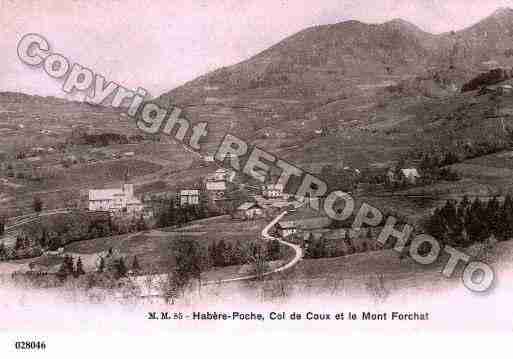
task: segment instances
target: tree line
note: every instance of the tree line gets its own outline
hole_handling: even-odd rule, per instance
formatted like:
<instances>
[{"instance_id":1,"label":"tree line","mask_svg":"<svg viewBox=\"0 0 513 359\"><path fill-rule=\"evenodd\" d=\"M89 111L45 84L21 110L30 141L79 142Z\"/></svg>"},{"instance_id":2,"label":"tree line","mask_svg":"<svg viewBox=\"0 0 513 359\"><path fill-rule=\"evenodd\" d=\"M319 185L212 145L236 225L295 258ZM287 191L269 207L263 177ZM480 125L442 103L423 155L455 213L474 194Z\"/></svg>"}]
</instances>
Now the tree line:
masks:
<instances>
[{"instance_id":1,"label":"tree line","mask_svg":"<svg viewBox=\"0 0 513 359\"><path fill-rule=\"evenodd\" d=\"M164 295L167 299L172 301L182 295L187 288L194 280L201 282L201 273L215 267L248 264L252 265L252 274L254 274L259 278L270 269L267 261L279 259L283 256L280 245L277 241L269 241L265 243L256 240L244 243L240 241L233 246L223 240L213 243L206 248L201 246L199 242L186 236L182 236L172 242L172 252L174 256L174 263L170 268L168 272L167 281L164 291Z\"/></svg>"},{"instance_id":2,"label":"tree line","mask_svg":"<svg viewBox=\"0 0 513 359\"><path fill-rule=\"evenodd\" d=\"M141 269L137 256L134 256L130 264L127 257L115 255L112 248L110 248L105 256L101 256L96 266L96 274L111 276L115 279L119 279L127 276L130 272L134 274L140 273ZM62 281L63 281L69 278L77 278L86 274L81 257L80 257L75 261L71 255L65 255L56 275Z\"/></svg>"},{"instance_id":3,"label":"tree line","mask_svg":"<svg viewBox=\"0 0 513 359\"><path fill-rule=\"evenodd\" d=\"M222 240L212 242L207 249L207 253L210 263L215 267L220 267L246 264L251 258L256 257L261 250L261 245L254 241L244 244L240 241L238 241L234 244ZM275 241L267 241L264 246L263 253L266 261L274 261L282 258L283 254L279 242Z\"/></svg>"},{"instance_id":4,"label":"tree line","mask_svg":"<svg viewBox=\"0 0 513 359\"><path fill-rule=\"evenodd\" d=\"M462 92L474 91L484 86L492 85L508 79L512 78L513 74L513 69L496 68L486 72L480 74L463 85L461 91ZM509 53L507 49L505 53L506 56L511 55L511 49L509 49Z\"/></svg>"},{"instance_id":5,"label":"tree line","mask_svg":"<svg viewBox=\"0 0 513 359\"><path fill-rule=\"evenodd\" d=\"M84 212L77 211L66 215L52 217L52 219L44 220L40 223L27 224L18 234L15 241L14 247L8 249L4 244L0 249L4 252L0 254L0 258L11 259L32 258L40 255L47 250L54 251L72 242L124 234L141 231L148 229L148 225L142 216L136 217L130 217L103 215L94 215Z\"/></svg>"},{"instance_id":6,"label":"tree line","mask_svg":"<svg viewBox=\"0 0 513 359\"><path fill-rule=\"evenodd\" d=\"M509 140L503 140L499 139L492 141L482 141L475 143L466 143L454 148L447 148L436 151L428 152L421 152L418 156L421 158L419 168L427 170L443 167L462 162L466 160L475 158L499 152L511 148L513 136L512 132L508 132Z\"/></svg>"},{"instance_id":7,"label":"tree line","mask_svg":"<svg viewBox=\"0 0 513 359\"><path fill-rule=\"evenodd\" d=\"M305 247L305 258L313 259L341 257L358 253L363 253L372 250L373 237L370 228L367 228L358 233L352 239L347 229L345 232L343 238L329 239L324 236L316 237L311 234L306 239L300 239L302 246Z\"/></svg>"},{"instance_id":8,"label":"tree line","mask_svg":"<svg viewBox=\"0 0 513 359\"><path fill-rule=\"evenodd\" d=\"M165 199L167 200L162 200L157 211L157 227L162 227L179 226L187 223L191 221L207 218L213 215L203 200L197 205L178 206L176 199Z\"/></svg>"},{"instance_id":9,"label":"tree line","mask_svg":"<svg viewBox=\"0 0 513 359\"><path fill-rule=\"evenodd\" d=\"M493 236L500 241L505 241L513 238L513 197L508 193L502 202L498 197L494 197L486 201L476 198L472 201L466 196L460 201L448 200L444 206L436 209L428 219L426 225L427 232L439 240L446 244L459 247L466 247L475 243L484 241Z\"/></svg>"}]
</instances>

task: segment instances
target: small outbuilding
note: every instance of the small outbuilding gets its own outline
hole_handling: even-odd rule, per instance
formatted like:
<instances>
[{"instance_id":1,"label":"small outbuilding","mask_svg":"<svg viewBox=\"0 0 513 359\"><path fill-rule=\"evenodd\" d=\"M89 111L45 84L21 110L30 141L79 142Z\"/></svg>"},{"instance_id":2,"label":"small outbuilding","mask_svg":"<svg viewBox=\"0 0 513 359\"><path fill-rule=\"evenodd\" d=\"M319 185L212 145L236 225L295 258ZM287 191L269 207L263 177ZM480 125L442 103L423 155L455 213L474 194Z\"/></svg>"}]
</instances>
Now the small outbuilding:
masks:
<instances>
[{"instance_id":1,"label":"small outbuilding","mask_svg":"<svg viewBox=\"0 0 513 359\"><path fill-rule=\"evenodd\" d=\"M290 236L298 232L297 223L294 221L281 221L275 225L276 229L280 237L285 238Z\"/></svg>"},{"instance_id":2,"label":"small outbuilding","mask_svg":"<svg viewBox=\"0 0 513 359\"><path fill-rule=\"evenodd\" d=\"M401 169L401 174L405 181L411 184L415 184L421 176L416 168L404 168L406 169Z\"/></svg>"},{"instance_id":3,"label":"small outbuilding","mask_svg":"<svg viewBox=\"0 0 513 359\"><path fill-rule=\"evenodd\" d=\"M264 209L258 203L250 202L246 202L239 206L235 211L233 215L233 219L246 220L250 220L259 218L263 218L265 214Z\"/></svg>"}]
</instances>

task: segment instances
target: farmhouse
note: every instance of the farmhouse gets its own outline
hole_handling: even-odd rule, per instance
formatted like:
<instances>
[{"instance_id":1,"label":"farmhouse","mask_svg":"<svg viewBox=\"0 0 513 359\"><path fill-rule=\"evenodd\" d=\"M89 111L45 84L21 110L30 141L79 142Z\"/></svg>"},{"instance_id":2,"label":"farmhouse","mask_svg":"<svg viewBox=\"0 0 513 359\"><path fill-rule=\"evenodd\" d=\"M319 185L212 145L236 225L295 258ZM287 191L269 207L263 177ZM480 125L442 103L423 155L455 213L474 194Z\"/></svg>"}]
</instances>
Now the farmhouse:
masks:
<instances>
[{"instance_id":1,"label":"farmhouse","mask_svg":"<svg viewBox=\"0 0 513 359\"><path fill-rule=\"evenodd\" d=\"M248 220L256 219L261 218L265 215L264 209L259 204L252 202L246 202L239 206L236 210L232 216L233 219Z\"/></svg>"},{"instance_id":2,"label":"farmhouse","mask_svg":"<svg viewBox=\"0 0 513 359\"><path fill-rule=\"evenodd\" d=\"M41 147L32 147L31 149L31 153L34 154L41 154L45 152L45 148Z\"/></svg>"},{"instance_id":3,"label":"farmhouse","mask_svg":"<svg viewBox=\"0 0 513 359\"><path fill-rule=\"evenodd\" d=\"M284 188L283 184L279 183L275 184L264 185L262 188L262 193L264 197L268 199L273 198L281 198L283 195Z\"/></svg>"},{"instance_id":4,"label":"farmhouse","mask_svg":"<svg viewBox=\"0 0 513 359\"><path fill-rule=\"evenodd\" d=\"M213 155L206 155L202 157L202 160L206 163L213 163L215 160Z\"/></svg>"},{"instance_id":5,"label":"farmhouse","mask_svg":"<svg viewBox=\"0 0 513 359\"><path fill-rule=\"evenodd\" d=\"M229 175L231 171L229 171L223 168L221 168L212 173L207 176L207 182L215 182L224 181L228 180Z\"/></svg>"},{"instance_id":6,"label":"farmhouse","mask_svg":"<svg viewBox=\"0 0 513 359\"><path fill-rule=\"evenodd\" d=\"M180 206L194 205L198 205L200 201L200 191L196 189L189 189L187 190L181 190L178 195L179 196L179 200Z\"/></svg>"},{"instance_id":7,"label":"farmhouse","mask_svg":"<svg viewBox=\"0 0 513 359\"><path fill-rule=\"evenodd\" d=\"M206 184L206 189L209 191L225 191L226 189L226 182L224 181L207 181Z\"/></svg>"},{"instance_id":8,"label":"farmhouse","mask_svg":"<svg viewBox=\"0 0 513 359\"><path fill-rule=\"evenodd\" d=\"M415 184L420 177L420 175L417 170L416 168L404 168L406 169L401 169L401 174L405 181L411 184Z\"/></svg>"},{"instance_id":9,"label":"farmhouse","mask_svg":"<svg viewBox=\"0 0 513 359\"><path fill-rule=\"evenodd\" d=\"M134 196L133 184L124 184L122 188L94 190L89 190L89 205L88 207L90 211L103 211L127 213L140 213L143 209L143 205L141 201Z\"/></svg>"},{"instance_id":10,"label":"farmhouse","mask_svg":"<svg viewBox=\"0 0 513 359\"><path fill-rule=\"evenodd\" d=\"M309 233L313 234L320 233L326 233L332 221L329 217L321 215L319 212L307 207L299 209L291 214L284 217L283 220L278 222L276 226L277 231L282 237L286 237L296 233Z\"/></svg>"},{"instance_id":11,"label":"farmhouse","mask_svg":"<svg viewBox=\"0 0 513 359\"><path fill-rule=\"evenodd\" d=\"M235 172L227 170L222 167L215 172L207 176L205 183L206 190L208 191L210 196L215 200L219 200L224 198L225 193L227 189L227 181L232 182L235 176Z\"/></svg>"},{"instance_id":12,"label":"farmhouse","mask_svg":"<svg viewBox=\"0 0 513 359\"><path fill-rule=\"evenodd\" d=\"M227 187L226 186L226 182L222 181L207 181L206 184L206 189L210 199L211 197L214 201L221 200L225 197Z\"/></svg>"},{"instance_id":13,"label":"farmhouse","mask_svg":"<svg viewBox=\"0 0 513 359\"><path fill-rule=\"evenodd\" d=\"M296 232L297 233L295 237L304 241L306 245L312 240L318 240L324 237L330 230L326 228L321 228L315 229L316 228L309 230L301 229Z\"/></svg>"},{"instance_id":14,"label":"farmhouse","mask_svg":"<svg viewBox=\"0 0 513 359\"><path fill-rule=\"evenodd\" d=\"M421 177L417 169L415 168L403 168L398 170L392 167L387 170L386 177L388 184L400 183L404 183L415 184Z\"/></svg>"},{"instance_id":15,"label":"farmhouse","mask_svg":"<svg viewBox=\"0 0 513 359\"><path fill-rule=\"evenodd\" d=\"M509 94L513 92L513 86L506 84L501 84L497 85L491 85L483 87L479 90L478 95L491 94L495 94L502 95Z\"/></svg>"},{"instance_id":16,"label":"farmhouse","mask_svg":"<svg viewBox=\"0 0 513 359\"><path fill-rule=\"evenodd\" d=\"M297 233L297 224L293 221L281 221L277 224L276 225L276 229L280 237L285 238L290 236L293 234Z\"/></svg>"},{"instance_id":17,"label":"farmhouse","mask_svg":"<svg viewBox=\"0 0 513 359\"><path fill-rule=\"evenodd\" d=\"M346 253L351 251L362 252L377 250L381 249L380 244L376 239L376 234L373 235L370 230L355 229L347 228L348 229L341 228L339 229L331 230L322 237L326 240L337 243L340 248Z\"/></svg>"}]
</instances>

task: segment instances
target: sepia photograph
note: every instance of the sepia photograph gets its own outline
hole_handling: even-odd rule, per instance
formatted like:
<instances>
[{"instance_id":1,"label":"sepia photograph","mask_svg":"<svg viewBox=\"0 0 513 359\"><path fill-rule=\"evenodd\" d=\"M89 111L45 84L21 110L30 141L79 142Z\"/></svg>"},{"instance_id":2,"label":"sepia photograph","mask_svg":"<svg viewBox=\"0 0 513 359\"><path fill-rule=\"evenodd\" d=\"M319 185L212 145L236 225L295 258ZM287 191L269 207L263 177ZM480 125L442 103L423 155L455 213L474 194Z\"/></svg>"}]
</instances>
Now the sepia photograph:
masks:
<instances>
[{"instance_id":1,"label":"sepia photograph","mask_svg":"<svg viewBox=\"0 0 513 359\"><path fill-rule=\"evenodd\" d=\"M513 148L513 1L489 0L279 0L0 0L1 49L0 64L0 353L9 357L27 352L61 358L77 351L77 355L213 355L215 347L228 356L282 356L331 356L344 353L364 358L385 354L385 347L403 347L399 356L422 358L428 342L454 350L453 356L494 355L484 338L502 338L513 331ZM410 335L429 336L418 342L406 340ZM468 343L462 349L447 334Z\"/></svg>"}]
</instances>

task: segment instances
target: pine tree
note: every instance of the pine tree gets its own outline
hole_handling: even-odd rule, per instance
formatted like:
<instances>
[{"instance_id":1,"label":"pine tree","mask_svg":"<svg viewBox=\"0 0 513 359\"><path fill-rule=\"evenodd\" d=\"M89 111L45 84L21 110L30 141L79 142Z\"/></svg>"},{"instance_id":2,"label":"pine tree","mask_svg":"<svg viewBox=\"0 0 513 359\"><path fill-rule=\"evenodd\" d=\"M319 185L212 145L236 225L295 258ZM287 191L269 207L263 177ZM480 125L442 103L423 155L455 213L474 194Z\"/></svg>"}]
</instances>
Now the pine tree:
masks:
<instances>
[{"instance_id":1,"label":"pine tree","mask_svg":"<svg viewBox=\"0 0 513 359\"><path fill-rule=\"evenodd\" d=\"M175 256L175 265L173 273L173 277L175 282L175 286L181 290L189 283L191 279L200 279L203 261L203 255L199 245L196 241L186 237L181 237L173 242L173 252Z\"/></svg>"},{"instance_id":2,"label":"pine tree","mask_svg":"<svg viewBox=\"0 0 513 359\"><path fill-rule=\"evenodd\" d=\"M487 232L497 237L498 226L500 211L500 204L498 199L496 196L489 200L486 210L486 216Z\"/></svg>"},{"instance_id":3,"label":"pine tree","mask_svg":"<svg viewBox=\"0 0 513 359\"><path fill-rule=\"evenodd\" d=\"M371 228L368 228L366 232L365 238L367 241L371 241L373 239L372 237L372 233Z\"/></svg>"},{"instance_id":4,"label":"pine tree","mask_svg":"<svg viewBox=\"0 0 513 359\"><path fill-rule=\"evenodd\" d=\"M65 259L65 268L68 274L70 274L74 273L74 261L72 256L66 256Z\"/></svg>"},{"instance_id":5,"label":"pine tree","mask_svg":"<svg viewBox=\"0 0 513 359\"><path fill-rule=\"evenodd\" d=\"M429 154L424 154L422 157L419 167L423 173L431 170L433 166L433 162Z\"/></svg>"},{"instance_id":6,"label":"pine tree","mask_svg":"<svg viewBox=\"0 0 513 359\"><path fill-rule=\"evenodd\" d=\"M39 241L39 243L42 248L46 248L48 244L48 231L46 227L43 227L41 237Z\"/></svg>"},{"instance_id":7,"label":"pine tree","mask_svg":"<svg viewBox=\"0 0 513 359\"><path fill-rule=\"evenodd\" d=\"M464 195L463 199L462 200L459 204L458 209L461 211L466 211L470 205L471 203L467 195Z\"/></svg>"},{"instance_id":8,"label":"pine tree","mask_svg":"<svg viewBox=\"0 0 513 359\"><path fill-rule=\"evenodd\" d=\"M33 201L33 210L38 213L42 211L43 207L43 203L40 197L35 197Z\"/></svg>"},{"instance_id":9,"label":"pine tree","mask_svg":"<svg viewBox=\"0 0 513 359\"><path fill-rule=\"evenodd\" d=\"M240 265L245 263L247 259L241 242L239 239L236 243L232 252L232 262L236 265Z\"/></svg>"},{"instance_id":10,"label":"pine tree","mask_svg":"<svg viewBox=\"0 0 513 359\"><path fill-rule=\"evenodd\" d=\"M429 234L436 238L442 238L447 235L448 231L448 227L440 209L435 209L427 224L427 230Z\"/></svg>"},{"instance_id":11,"label":"pine tree","mask_svg":"<svg viewBox=\"0 0 513 359\"><path fill-rule=\"evenodd\" d=\"M137 231L144 231L148 229L147 225L142 215L137 219L136 225Z\"/></svg>"},{"instance_id":12,"label":"pine tree","mask_svg":"<svg viewBox=\"0 0 513 359\"><path fill-rule=\"evenodd\" d=\"M279 259L280 253L280 247L279 242L275 240L272 240L267 242L267 257L270 261Z\"/></svg>"},{"instance_id":13,"label":"pine tree","mask_svg":"<svg viewBox=\"0 0 513 359\"><path fill-rule=\"evenodd\" d=\"M85 274L85 270L84 272L82 261L80 257L79 257L76 263L76 267L74 273L75 277L78 277Z\"/></svg>"},{"instance_id":14,"label":"pine tree","mask_svg":"<svg viewBox=\"0 0 513 359\"><path fill-rule=\"evenodd\" d=\"M312 259L318 258L319 249L319 245L318 240L312 237L308 239L307 256L310 258L314 258Z\"/></svg>"},{"instance_id":15,"label":"pine tree","mask_svg":"<svg viewBox=\"0 0 513 359\"><path fill-rule=\"evenodd\" d=\"M216 248L215 249L215 257L214 262L216 267L217 266L222 267L226 265L225 258L226 249L226 245L224 240L220 240L217 244Z\"/></svg>"},{"instance_id":16,"label":"pine tree","mask_svg":"<svg viewBox=\"0 0 513 359\"><path fill-rule=\"evenodd\" d=\"M163 201L158 220L158 226L163 227L172 226L178 224L177 220L177 216L176 205L175 200L172 199Z\"/></svg>"},{"instance_id":17,"label":"pine tree","mask_svg":"<svg viewBox=\"0 0 513 359\"><path fill-rule=\"evenodd\" d=\"M368 228L363 242L365 252L369 251L373 243L372 232L370 228Z\"/></svg>"},{"instance_id":18,"label":"pine tree","mask_svg":"<svg viewBox=\"0 0 513 359\"><path fill-rule=\"evenodd\" d=\"M472 242L480 241L484 240L487 236L486 230L486 224L483 220L484 216L485 218L483 205L480 199L476 198L473 202L470 208L470 216L467 230L469 234L470 238Z\"/></svg>"},{"instance_id":19,"label":"pine tree","mask_svg":"<svg viewBox=\"0 0 513 359\"><path fill-rule=\"evenodd\" d=\"M233 248L231 243L229 241L226 245L226 247L225 251L223 255L224 258L224 262L226 266L232 265L232 262L231 262L233 255Z\"/></svg>"},{"instance_id":20,"label":"pine tree","mask_svg":"<svg viewBox=\"0 0 513 359\"><path fill-rule=\"evenodd\" d=\"M66 279L69 275L73 275L74 274L73 261L72 257L66 255L64 258L63 262L60 267L58 272L57 275L62 281Z\"/></svg>"},{"instance_id":21,"label":"pine tree","mask_svg":"<svg viewBox=\"0 0 513 359\"><path fill-rule=\"evenodd\" d=\"M457 226L457 212L455 204L456 203L452 200L448 200L445 205L442 209L441 214L445 219L450 229L452 229Z\"/></svg>"},{"instance_id":22,"label":"pine tree","mask_svg":"<svg viewBox=\"0 0 513 359\"><path fill-rule=\"evenodd\" d=\"M127 269L123 258L119 258L117 261L116 266L116 274L118 278L125 277L128 271Z\"/></svg>"},{"instance_id":23,"label":"pine tree","mask_svg":"<svg viewBox=\"0 0 513 359\"><path fill-rule=\"evenodd\" d=\"M0 260L1 260L5 259L6 255L6 250L4 242L0 242Z\"/></svg>"},{"instance_id":24,"label":"pine tree","mask_svg":"<svg viewBox=\"0 0 513 359\"><path fill-rule=\"evenodd\" d=\"M100 273L103 273L105 269L105 259L102 257L100 257L100 259L97 270L99 274Z\"/></svg>"},{"instance_id":25,"label":"pine tree","mask_svg":"<svg viewBox=\"0 0 513 359\"><path fill-rule=\"evenodd\" d=\"M466 232L466 222L467 214L470 204L470 203L469 199L467 195L465 195L458 205L457 208L457 218L461 228L460 232L462 236L462 240L464 240L463 237L463 232L467 233Z\"/></svg>"},{"instance_id":26,"label":"pine tree","mask_svg":"<svg viewBox=\"0 0 513 359\"><path fill-rule=\"evenodd\" d=\"M499 218L500 218L499 223L499 240L503 241L511 239L513 236L513 200L509 192L506 196L503 204L499 211L500 211Z\"/></svg>"},{"instance_id":27,"label":"pine tree","mask_svg":"<svg viewBox=\"0 0 513 359\"><path fill-rule=\"evenodd\" d=\"M216 261L215 263L216 257L216 250L217 244L214 240L208 247L207 251L210 258L210 262L211 262L213 266L216 266Z\"/></svg>"},{"instance_id":28,"label":"pine tree","mask_svg":"<svg viewBox=\"0 0 513 359\"><path fill-rule=\"evenodd\" d=\"M134 257L132 265L132 270L136 273L140 271L141 269L138 261L137 256L134 256Z\"/></svg>"},{"instance_id":29,"label":"pine tree","mask_svg":"<svg viewBox=\"0 0 513 359\"><path fill-rule=\"evenodd\" d=\"M19 235L16 237L15 245L15 249L16 251L24 248L25 242L23 237Z\"/></svg>"},{"instance_id":30,"label":"pine tree","mask_svg":"<svg viewBox=\"0 0 513 359\"><path fill-rule=\"evenodd\" d=\"M64 261L59 268L58 272L57 273L57 277L62 281L63 281L67 278L68 274L66 269L66 265Z\"/></svg>"}]
</instances>

